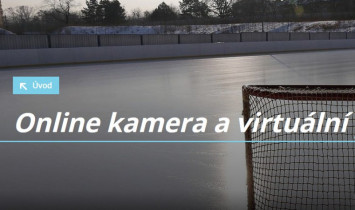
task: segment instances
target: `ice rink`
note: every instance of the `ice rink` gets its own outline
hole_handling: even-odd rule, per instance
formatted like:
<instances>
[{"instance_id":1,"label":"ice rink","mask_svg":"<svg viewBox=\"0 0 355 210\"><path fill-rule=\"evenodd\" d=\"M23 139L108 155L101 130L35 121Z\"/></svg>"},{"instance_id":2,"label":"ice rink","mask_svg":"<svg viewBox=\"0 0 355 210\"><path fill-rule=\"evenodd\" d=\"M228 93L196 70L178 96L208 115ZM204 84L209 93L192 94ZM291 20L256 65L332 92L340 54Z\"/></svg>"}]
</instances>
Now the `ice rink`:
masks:
<instances>
[{"instance_id":1,"label":"ice rink","mask_svg":"<svg viewBox=\"0 0 355 210\"><path fill-rule=\"evenodd\" d=\"M268 85L354 85L355 73L355 49L354 50L328 51L263 55L146 61L58 66L0 69L0 134L1 140L175 140L245 140L237 127L237 119L241 117L242 109L241 86L247 84ZM61 209L70 204L73 208L90 209L169 209L173 206L177 209L245 209L247 204L244 143L132 143L118 144L0 144L0 209L8 208L21 209L29 205L44 209ZM190 132L183 134L108 134L104 130L98 134L25 134L17 134L15 127L18 116L25 112L32 112L41 117L54 116L59 111L68 111L75 116L98 117L109 120L112 112L117 112L123 117L207 117L212 120L221 117L233 118L229 132L225 134L216 134L212 132L198 135ZM12 76L60 76L61 86L59 96L12 96Z\"/></svg>"}]
</instances>

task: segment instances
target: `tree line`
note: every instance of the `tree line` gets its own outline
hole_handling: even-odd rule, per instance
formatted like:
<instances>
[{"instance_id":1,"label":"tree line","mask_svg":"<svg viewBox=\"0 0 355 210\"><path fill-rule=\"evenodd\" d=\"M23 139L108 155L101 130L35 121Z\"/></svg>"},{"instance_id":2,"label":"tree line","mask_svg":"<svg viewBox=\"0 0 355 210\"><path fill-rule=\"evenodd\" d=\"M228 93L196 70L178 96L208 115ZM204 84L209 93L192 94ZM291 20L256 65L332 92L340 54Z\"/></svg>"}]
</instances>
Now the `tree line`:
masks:
<instances>
[{"instance_id":1,"label":"tree line","mask_svg":"<svg viewBox=\"0 0 355 210\"><path fill-rule=\"evenodd\" d=\"M245 22L288 21L343 19L354 19L355 15L355 4L353 0L290 0L180 0L178 6L169 5L164 2L160 3L156 8L150 11L143 11L138 8L133 10L128 14L123 5L117 0L87 0L84 8L78 8L76 0L44 0L43 8L38 11L31 7L27 6L22 6L6 9L4 19L6 28L19 34L24 33L38 32L47 33L62 27L72 25L134 25L167 24L206 24L229 23Z\"/></svg>"}]
</instances>

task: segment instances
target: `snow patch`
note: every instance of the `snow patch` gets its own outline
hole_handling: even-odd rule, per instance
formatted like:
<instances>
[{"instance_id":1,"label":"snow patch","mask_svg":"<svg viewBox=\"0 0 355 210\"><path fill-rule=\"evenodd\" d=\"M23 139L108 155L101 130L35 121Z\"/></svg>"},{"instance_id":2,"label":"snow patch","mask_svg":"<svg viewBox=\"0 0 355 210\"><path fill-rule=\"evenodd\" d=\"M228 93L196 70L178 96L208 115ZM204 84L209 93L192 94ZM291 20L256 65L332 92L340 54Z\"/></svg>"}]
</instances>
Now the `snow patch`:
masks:
<instances>
[{"instance_id":1,"label":"snow patch","mask_svg":"<svg viewBox=\"0 0 355 210\"><path fill-rule=\"evenodd\" d=\"M279 22L253 23L228 24L208 25L184 25L180 26L172 25L142 26L72 26L61 28L53 34L212 34L229 33L252 32L262 32L262 25L264 25L264 31L267 32L355 32L355 20L350 20L348 21L327 21L305 22Z\"/></svg>"}]
</instances>

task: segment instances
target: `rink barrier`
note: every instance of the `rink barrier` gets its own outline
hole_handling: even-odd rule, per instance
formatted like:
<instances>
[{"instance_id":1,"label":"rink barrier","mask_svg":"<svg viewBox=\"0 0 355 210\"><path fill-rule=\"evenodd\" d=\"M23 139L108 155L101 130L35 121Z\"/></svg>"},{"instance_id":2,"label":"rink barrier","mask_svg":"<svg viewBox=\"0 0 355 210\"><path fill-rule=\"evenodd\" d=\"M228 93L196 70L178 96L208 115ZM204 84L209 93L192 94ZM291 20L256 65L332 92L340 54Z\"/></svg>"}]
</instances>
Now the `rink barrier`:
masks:
<instances>
[{"instance_id":1,"label":"rink barrier","mask_svg":"<svg viewBox=\"0 0 355 210\"><path fill-rule=\"evenodd\" d=\"M310 33L310 40L329 40L330 38L330 33L328 32L317 32L315 33Z\"/></svg>"},{"instance_id":2,"label":"rink barrier","mask_svg":"<svg viewBox=\"0 0 355 210\"><path fill-rule=\"evenodd\" d=\"M221 43L244 42L262 42L285 41L323 40L332 40L355 39L355 32L318 32L314 33L302 32L294 32L290 33L284 32L242 32L244 33L228 34L171 34L165 35L159 34L137 35L53 35L0 35L0 50L17 49L31 49L54 48L66 48L89 47L122 46L151 45L189 44L206 43Z\"/></svg>"},{"instance_id":3,"label":"rink barrier","mask_svg":"<svg viewBox=\"0 0 355 210\"><path fill-rule=\"evenodd\" d=\"M73 48L57 48L25 49L0 50L0 67L4 68L9 67L46 65L67 64L92 63L101 62L158 59L193 57L216 56L241 55L274 53L295 52L299 52L323 50L355 49L355 39L338 39L334 40L315 40L293 41L246 42L213 43L181 44L149 45L115 46L88 47L86 48L81 47Z\"/></svg>"},{"instance_id":4,"label":"rink barrier","mask_svg":"<svg viewBox=\"0 0 355 210\"><path fill-rule=\"evenodd\" d=\"M267 35L267 41L288 41L290 40L290 36L289 33L285 32L268 32Z\"/></svg>"},{"instance_id":5,"label":"rink barrier","mask_svg":"<svg viewBox=\"0 0 355 210\"><path fill-rule=\"evenodd\" d=\"M180 37L180 44L188 44L205 43L212 43L212 36L209 34L182 34L184 35L179 35Z\"/></svg>"},{"instance_id":6,"label":"rink barrier","mask_svg":"<svg viewBox=\"0 0 355 210\"><path fill-rule=\"evenodd\" d=\"M32 49L49 48L48 39L46 35L0 35L0 50L17 49Z\"/></svg>"},{"instance_id":7,"label":"rink barrier","mask_svg":"<svg viewBox=\"0 0 355 210\"><path fill-rule=\"evenodd\" d=\"M240 42L241 40L241 34L239 33L234 33L232 34L214 34L212 35L212 39L213 43L218 43L235 42Z\"/></svg>"},{"instance_id":8,"label":"rink barrier","mask_svg":"<svg viewBox=\"0 0 355 210\"><path fill-rule=\"evenodd\" d=\"M177 35L160 35L151 34L147 35L141 35L142 37L142 45L157 45L174 44L179 44L179 36Z\"/></svg>"},{"instance_id":9,"label":"rink barrier","mask_svg":"<svg viewBox=\"0 0 355 210\"><path fill-rule=\"evenodd\" d=\"M346 39L347 37L347 33L345 32L330 32L330 40L339 39Z\"/></svg>"},{"instance_id":10,"label":"rink barrier","mask_svg":"<svg viewBox=\"0 0 355 210\"><path fill-rule=\"evenodd\" d=\"M265 32L244 32L242 33L241 34L241 42L256 42L267 41L267 33Z\"/></svg>"},{"instance_id":11,"label":"rink barrier","mask_svg":"<svg viewBox=\"0 0 355 210\"><path fill-rule=\"evenodd\" d=\"M347 32L347 37L346 35L347 39L355 39L355 32Z\"/></svg>"},{"instance_id":12,"label":"rink barrier","mask_svg":"<svg viewBox=\"0 0 355 210\"><path fill-rule=\"evenodd\" d=\"M297 41L306 40L310 40L310 33L304 32L295 32L293 33L289 33L290 41Z\"/></svg>"},{"instance_id":13,"label":"rink barrier","mask_svg":"<svg viewBox=\"0 0 355 210\"><path fill-rule=\"evenodd\" d=\"M99 40L99 46L124 46L141 45L141 36L139 35L100 35L98 36Z\"/></svg>"},{"instance_id":14,"label":"rink barrier","mask_svg":"<svg viewBox=\"0 0 355 210\"><path fill-rule=\"evenodd\" d=\"M68 48L87 47L98 47L99 45L98 36L96 35L50 35L50 44L51 48Z\"/></svg>"}]
</instances>

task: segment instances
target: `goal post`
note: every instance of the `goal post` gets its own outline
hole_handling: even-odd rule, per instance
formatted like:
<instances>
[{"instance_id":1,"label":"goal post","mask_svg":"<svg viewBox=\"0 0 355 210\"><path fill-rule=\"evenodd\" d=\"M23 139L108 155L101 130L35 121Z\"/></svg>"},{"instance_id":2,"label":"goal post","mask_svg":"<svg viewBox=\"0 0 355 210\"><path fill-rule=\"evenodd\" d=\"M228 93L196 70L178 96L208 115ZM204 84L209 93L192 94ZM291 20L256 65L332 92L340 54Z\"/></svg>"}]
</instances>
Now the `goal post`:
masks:
<instances>
[{"instance_id":1,"label":"goal post","mask_svg":"<svg viewBox=\"0 0 355 210\"><path fill-rule=\"evenodd\" d=\"M279 132L275 132L273 123L266 124L264 131L259 129L252 129L260 125L252 123L245 132L247 173L248 209L350 209L355 208L355 146L353 142L355 134L355 121L353 116L348 119L346 132L336 131L337 121L332 122L327 125L322 121L335 118L343 119L347 114L354 112L355 108L355 86L302 86L298 85L288 86L273 85L263 86L243 86L243 113L245 125L250 118L257 118L261 121L266 118L274 118L279 115L284 119L289 118L289 122L282 121L279 125L280 128L293 127L295 132L287 132L283 129ZM301 123L308 117L315 120L317 127L312 131L303 133L297 128L295 119L299 118Z\"/></svg>"}]
</instances>

